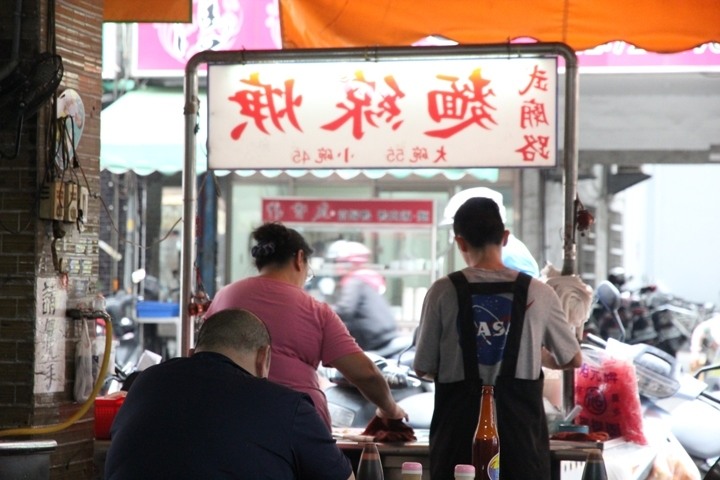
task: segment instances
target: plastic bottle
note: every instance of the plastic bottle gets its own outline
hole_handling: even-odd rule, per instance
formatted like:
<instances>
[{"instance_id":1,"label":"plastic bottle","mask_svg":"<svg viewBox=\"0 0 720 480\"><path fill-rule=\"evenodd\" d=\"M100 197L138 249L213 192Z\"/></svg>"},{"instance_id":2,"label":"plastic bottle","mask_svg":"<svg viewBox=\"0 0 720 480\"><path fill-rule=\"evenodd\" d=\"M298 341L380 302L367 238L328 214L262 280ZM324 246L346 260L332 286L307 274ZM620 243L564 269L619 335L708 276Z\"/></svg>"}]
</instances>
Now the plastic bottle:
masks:
<instances>
[{"instance_id":1,"label":"plastic bottle","mask_svg":"<svg viewBox=\"0 0 720 480\"><path fill-rule=\"evenodd\" d=\"M375 443L365 443L360 458L357 471L356 480L384 480L384 475L379 452Z\"/></svg>"},{"instance_id":2,"label":"plastic bottle","mask_svg":"<svg viewBox=\"0 0 720 480\"><path fill-rule=\"evenodd\" d=\"M598 449L591 449L589 452L585 467L583 471L582 480L608 480L608 478L604 462L601 451Z\"/></svg>"},{"instance_id":3,"label":"plastic bottle","mask_svg":"<svg viewBox=\"0 0 720 480\"><path fill-rule=\"evenodd\" d=\"M422 464L417 462L405 462L402 464L401 475L401 480L422 480Z\"/></svg>"},{"instance_id":4,"label":"plastic bottle","mask_svg":"<svg viewBox=\"0 0 720 480\"><path fill-rule=\"evenodd\" d=\"M454 473L454 480L475 480L475 467L472 465L459 464L455 466Z\"/></svg>"},{"instance_id":5,"label":"plastic bottle","mask_svg":"<svg viewBox=\"0 0 720 480\"><path fill-rule=\"evenodd\" d=\"M500 465L499 463L500 451L499 436L496 423L496 414L494 398L494 390L493 386L487 385L483 385L481 398L479 419L473 442L472 455L472 461L476 471L477 480L499 480Z\"/></svg>"}]
</instances>

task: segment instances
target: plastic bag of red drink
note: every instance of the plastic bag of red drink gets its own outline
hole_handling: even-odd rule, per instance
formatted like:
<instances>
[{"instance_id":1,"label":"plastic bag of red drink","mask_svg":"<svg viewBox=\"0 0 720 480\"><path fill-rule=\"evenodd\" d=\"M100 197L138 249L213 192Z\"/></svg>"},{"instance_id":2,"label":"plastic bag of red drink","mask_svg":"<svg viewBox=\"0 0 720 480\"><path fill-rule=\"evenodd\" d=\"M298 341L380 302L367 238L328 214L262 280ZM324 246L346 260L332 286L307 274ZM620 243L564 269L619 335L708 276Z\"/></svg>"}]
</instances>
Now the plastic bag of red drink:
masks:
<instances>
[{"instance_id":1,"label":"plastic bag of red drink","mask_svg":"<svg viewBox=\"0 0 720 480\"><path fill-rule=\"evenodd\" d=\"M624 437L628 441L643 445L648 444L643 431L642 413L635 367L631 360L613 356L601 351L584 351L583 364L575 372L575 403L583 407L575 422L589 426L590 432L606 432L610 438Z\"/></svg>"}]
</instances>

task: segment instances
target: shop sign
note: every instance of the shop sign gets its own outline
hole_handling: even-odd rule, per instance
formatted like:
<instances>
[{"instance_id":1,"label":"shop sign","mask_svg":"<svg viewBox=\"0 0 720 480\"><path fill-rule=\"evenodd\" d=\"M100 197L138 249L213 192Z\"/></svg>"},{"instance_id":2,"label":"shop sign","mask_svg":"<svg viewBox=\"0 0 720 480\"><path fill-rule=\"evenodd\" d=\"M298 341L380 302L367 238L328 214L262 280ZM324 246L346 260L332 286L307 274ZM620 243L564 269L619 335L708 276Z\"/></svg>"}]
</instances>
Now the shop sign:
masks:
<instances>
[{"instance_id":1,"label":"shop sign","mask_svg":"<svg viewBox=\"0 0 720 480\"><path fill-rule=\"evenodd\" d=\"M557 58L473 58L425 57L398 60L317 62L311 61L209 65L208 70L208 160L210 169L285 169L436 168L511 167L553 167L557 160Z\"/></svg>"},{"instance_id":2,"label":"shop sign","mask_svg":"<svg viewBox=\"0 0 720 480\"><path fill-rule=\"evenodd\" d=\"M434 226L434 205L432 200L360 199L327 199L285 198L262 198L262 222L281 222L285 224L310 223L314 224L345 225L366 225L381 226L386 225Z\"/></svg>"},{"instance_id":3,"label":"shop sign","mask_svg":"<svg viewBox=\"0 0 720 480\"><path fill-rule=\"evenodd\" d=\"M139 23L131 26L132 40L130 72L132 77L183 77L187 61L196 53L205 50L279 49L281 45L279 15L276 0L192 0L192 23ZM114 36L104 34L103 41L114 41ZM116 57L114 51L112 55L104 55L103 60L110 60ZM199 73L204 76L204 68ZM110 78L115 78L116 72Z\"/></svg>"}]
</instances>

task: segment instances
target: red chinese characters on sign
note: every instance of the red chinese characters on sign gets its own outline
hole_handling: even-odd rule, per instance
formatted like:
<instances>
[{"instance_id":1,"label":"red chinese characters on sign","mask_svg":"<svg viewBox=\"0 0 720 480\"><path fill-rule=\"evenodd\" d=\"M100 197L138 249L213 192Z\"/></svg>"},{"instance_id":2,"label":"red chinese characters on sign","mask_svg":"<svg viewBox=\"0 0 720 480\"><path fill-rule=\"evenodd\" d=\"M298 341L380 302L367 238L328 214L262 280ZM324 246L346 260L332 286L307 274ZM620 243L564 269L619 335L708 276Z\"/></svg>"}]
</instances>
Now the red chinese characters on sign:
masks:
<instances>
[{"instance_id":1,"label":"red chinese characters on sign","mask_svg":"<svg viewBox=\"0 0 720 480\"><path fill-rule=\"evenodd\" d=\"M363 72L356 71L354 80L346 87L346 102L337 102L336 107L344 112L340 117L320 127L326 130L334 131L348 122L352 123L352 136L358 140L364 137L363 120L373 127L378 127L377 120L382 120L391 125L392 130L397 130L402 123L397 117L402 114L397 101L405 96L392 75L384 77L384 82L390 89L390 93L385 94L376 89L376 83L365 79ZM377 103L373 104L376 99Z\"/></svg>"},{"instance_id":2,"label":"red chinese characters on sign","mask_svg":"<svg viewBox=\"0 0 720 480\"><path fill-rule=\"evenodd\" d=\"M487 101L487 97L495 95L492 89L486 89L491 82L481 76L481 68L476 68L468 78L469 82L458 85L459 78L454 76L437 75L438 79L451 82L449 91L429 91L428 96L428 112L431 119L436 122L440 122L444 120L457 121L454 125L443 129L425 131L425 134L432 137L447 138L474 124L486 129L490 129L490 124L497 124L490 112L496 109Z\"/></svg>"},{"instance_id":3,"label":"red chinese characters on sign","mask_svg":"<svg viewBox=\"0 0 720 480\"><path fill-rule=\"evenodd\" d=\"M434 206L432 200L403 200L381 199L362 200L354 199L332 199L264 198L262 202L262 218L264 222L280 222L288 224L303 223L343 224L366 225L422 225L429 226L434 224Z\"/></svg>"},{"instance_id":4,"label":"red chinese characters on sign","mask_svg":"<svg viewBox=\"0 0 720 480\"><path fill-rule=\"evenodd\" d=\"M539 157L545 160L549 159L550 153L549 149L550 143L550 136L536 134L532 131L538 127L543 125L548 126L549 124L545 109L545 104L533 97L524 101L520 108L520 128L524 131L528 131L523 136L525 144L515 150L517 152L521 154L524 162L533 162ZM548 89L547 85L548 79L546 71L540 70L536 64L531 74L530 73L527 85L523 89L518 92L521 98L538 91L546 93Z\"/></svg>"},{"instance_id":5,"label":"red chinese characters on sign","mask_svg":"<svg viewBox=\"0 0 720 480\"><path fill-rule=\"evenodd\" d=\"M265 120L270 120L277 130L284 132L280 119L284 116L297 131L302 131L295 114L295 107L299 107L302 103L302 96L293 97L294 80L285 80L283 88L274 88L270 85L261 83L258 73L252 73L247 80L239 80L244 84L249 85L251 89L238 90L227 99L240 105L239 115L252 119L257 129L266 134L270 134L265 125ZM231 136L234 140L239 140L247 126L248 122L242 122L232 129ZM276 98L281 98L280 102L276 102Z\"/></svg>"},{"instance_id":6,"label":"red chinese characters on sign","mask_svg":"<svg viewBox=\"0 0 720 480\"><path fill-rule=\"evenodd\" d=\"M282 65L209 66L208 92L222 92L215 102L210 96L208 143L209 169L240 168L297 168L357 169L370 168L441 168L547 166L554 164L556 152L557 90L556 59L528 58L524 59L462 59L437 63L409 60L401 64L325 62L290 69Z\"/></svg>"}]
</instances>

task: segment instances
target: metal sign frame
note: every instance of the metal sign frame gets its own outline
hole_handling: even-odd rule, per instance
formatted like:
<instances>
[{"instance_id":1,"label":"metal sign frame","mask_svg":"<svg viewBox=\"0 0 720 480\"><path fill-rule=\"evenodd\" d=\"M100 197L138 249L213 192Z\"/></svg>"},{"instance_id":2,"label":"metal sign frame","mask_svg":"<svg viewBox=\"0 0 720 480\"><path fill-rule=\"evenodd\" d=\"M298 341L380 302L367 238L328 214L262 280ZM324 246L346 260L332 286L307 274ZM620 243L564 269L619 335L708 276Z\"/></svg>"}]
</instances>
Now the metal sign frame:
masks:
<instances>
[{"instance_id":1,"label":"metal sign frame","mask_svg":"<svg viewBox=\"0 0 720 480\"><path fill-rule=\"evenodd\" d=\"M184 90L185 101L184 112L185 120L183 184L183 227L181 260L180 299L182 328L181 353L188 352L193 342L193 330L187 306L191 297L195 248L196 224L194 220L197 208L196 163L196 140L199 99L198 70L201 65L225 65L255 63L283 63L293 66L308 62L364 61L370 62L412 59L434 61L439 59L514 58L562 57L565 61L565 84L563 162L564 208L564 250L562 275L571 275L575 273L576 248L574 241L574 203L577 187L578 151L577 143L578 131L577 109L578 101L578 64L576 55L568 45L561 43L539 43L517 44L497 44L468 45L456 46L398 47L277 50L236 51L204 51L192 56L185 67Z\"/></svg>"}]
</instances>

